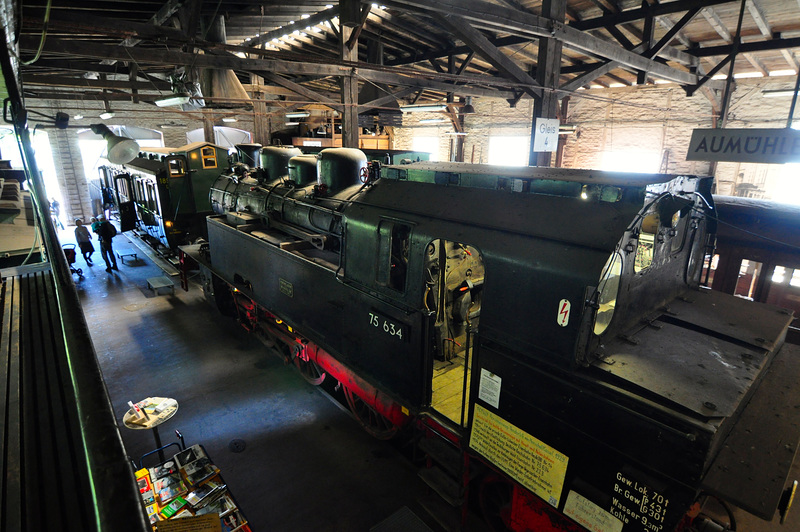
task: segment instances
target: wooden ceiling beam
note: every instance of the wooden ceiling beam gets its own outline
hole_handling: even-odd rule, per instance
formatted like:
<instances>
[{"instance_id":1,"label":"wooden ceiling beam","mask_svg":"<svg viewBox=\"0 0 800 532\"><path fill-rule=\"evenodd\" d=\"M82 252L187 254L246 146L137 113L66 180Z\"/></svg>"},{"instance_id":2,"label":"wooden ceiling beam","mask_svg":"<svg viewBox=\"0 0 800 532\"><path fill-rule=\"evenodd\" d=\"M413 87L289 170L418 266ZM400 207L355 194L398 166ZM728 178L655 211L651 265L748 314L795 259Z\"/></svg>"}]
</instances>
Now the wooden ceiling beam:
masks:
<instances>
[{"instance_id":1,"label":"wooden ceiling beam","mask_svg":"<svg viewBox=\"0 0 800 532\"><path fill-rule=\"evenodd\" d=\"M618 25L627 22L632 22L642 20L649 14L655 16L668 15L687 11L691 9L707 7L731 2L731 0L679 0L636 9L631 9L569 24L573 27L584 31L592 29L597 29L611 25Z\"/></svg>"},{"instance_id":2,"label":"wooden ceiling beam","mask_svg":"<svg viewBox=\"0 0 800 532\"><path fill-rule=\"evenodd\" d=\"M71 40L47 39L43 50L49 54L54 53L93 58L110 58L120 60L134 60L141 65L192 65L198 67L229 69L247 72L267 71L295 75L340 76L345 75L353 68L357 68L359 77L380 83L452 92L463 95L498 97L506 98L513 93L507 88L520 87L524 85L501 78L440 74L428 74L408 69L391 69L368 63L343 63L329 60L324 63L314 63L306 61L291 61L272 59L244 59L237 57L223 57L210 54L196 54L167 50L144 49L140 47L130 48ZM227 45L209 45L205 47L262 54L277 55L279 53ZM19 42L21 51L32 51L38 48L39 38L23 36ZM502 87L494 90L481 87Z\"/></svg>"},{"instance_id":3,"label":"wooden ceiling beam","mask_svg":"<svg viewBox=\"0 0 800 532\"><path fill-rule=\"evenodd\" d=\"M764 64L754 55L749 53L744 53L746 54L742 54L747 61L759 72L765 77L769 77L769 73Z\"/></svg>"},{"instance_id":4,"label":"wooden ceiling beam","mask_svg":"<svg viewBox=\"0 0 800 532\"><path fill-rule=\"evenodd\" d=\"M437 20L451 32L456 35L478 54L482 56L501 72L504 76L509 77L527 86L522 89L532 96L541 96L542 92L540 87L536 80L518 66L489 41L481 32L474 28L464 18L454 15L437 15Z\"/></svg>"},{"instance_id":5,"label":"wooden ceiling beam","mask_svg":"<svg viewBox=\"0 0 800 532\"><path fill-rule=\"evenodd\" d=\"M391 14L384 10L373 7L370 16L371 21L375 20L379 20L386 23L380 27L391 30L392 26L398 28L400 31L412 36L421 42L433 48L439 48L446 47L452 44L449 40L433 32L425 31L425 28L405 22L401 18Z\"/></svg>"},{"instance_id":6,"label":"wooden ceiling beam","mask_svg":"<svg viewBox=\"0 0 800 532\"><path fill-rule=\"evenodd\" d=\"M659 41L643 54L646 57L652 58L659 54L685 26L695 18L695 16L702 10L699 8L695 8L688 11Z\"/></svg>"},{"instance_id":7,"label":"wooden ceiling beam","mask_svg":"<svg viewBox=\"0 0 800 532\"><path fill-rule=\"evenodd\" d=\"M384 107L393 102L395 102L415 92L416 88L403 88L403 89L374 100L359 105L358 109L360 114L371 109Z\"/></svg>"},{"instance_id":8,"label":"wooden ceiling beam","mask_svg":"<svg viewBox=\"0 0 800 532\"><path fill-rule=\"evenodd\" d=\"M711 26L724 41L728 43L733 43L733 38L729 31L714 9L710 7L704 7L701 12L703 16Z\"/></svg>"},{"instance_id":9,"label":"wooden ceiling beam","mask_svg":"<svg viewBox=\"0 0 800 532\"><path fill-rule=\"evenodd\" d=\"M749 12L763 36L769 39L773 38L773 33L764 13L760 0L747 0L746 5Z\"/></svg>"},{"instance_id":10,"label":"wooden ceiling beam","mask_svg":"<svg viewBox=\"0 0 800 532\"><path fill-rule=\"evenodd\" d=\"M795 37L791 38L779 38L761 41L743 42L739 45L738 53L748 53L772 50L779 50L783 51L800 47L800 37ZM732 45L715 46L699 48L691 50L690 53L698 58L728 55L732 50Z\"/></svg>"},{"instance_id":11,"label":"wooden ceiling beam","mask_svg":"<svg viewBox=\"0 0 800 532\"><path fill-rule=\"evenodd\" d=\"M151 25L156 26L160 26L170 18L181 6L184 0L168 0L148 22ZM141 39L131 38L129 37L121 43L122 46L131 47L141 42Z\"/></svg>"},{"instance_id":12,"label":"wooden ceiling beam","mask_svg":"<svg viewBox=\"0 0 800 532\"><path fill-rule=\"evenodd\" d=\"M124 39L122 42L130 41L138 43L144 40L160 40L167 39L186 43L188 39L182 31L174 28L130 21L121 21L113 18L86 13L67 12L55 19L51 17L47 28L57 31L84 32L99 36ZM41 19L25 17L24 24L41 25L45 22Z\"/></svg>"},{"instance_id":13,"label":"wooden ceiling beam","mask_svg":"<svg viewBox=\"0 0 800 532\"><path fill-rule=\"evenodd\" d=\"M304 19L297 21L282 28L279 28L253 38L246 43L250 46L257 46L266 42L270 41L275 38L279 38L286 34L291 34L294 30L304 31L308 27L317 25L331 20L339 14L339 8L337 2L332 7L319 12Z\"/></svg>"},{"instance_id":14,"label":"wooden ceiling beam","mask_svg":"<svg viewBox=\"0 0 800 532\"><path fill-rule=\"evenodd\" d=\"M656 18L657 22L669 32L676 24L667 16L660 16ZM674 38L679 40L686 48L691 48L694 43L688 38L685 35L682 31L678 31L674 36Z\"/></svg>"},{"instance_id":15,"label":"wooden ceiling beam","mask_svg":"<svg viewBox=\"0 0 800 532\"><path fill-rule=\"evenodd\" d=\"M433 59L437 59L453 55L459 55L468 54L473 51L468 45L454 46L447 49L439 49L413 56L384 62L385 66L395 66L408 65ZM531 42L532 39L515 36L491 39L489 39L490 43L497 48L501 48L507 46Z\"/></svg>"},{"instance_id":16,"label":"wooden ceiling beam","mask_svg":"<svg viewBox=\"0 0 800 532\"><path fill-rule=\"evenodd\" d=\"M617 61L626 66L638 70L646 70L656 77L686 85L694 85L699 78L691 72L680 70L631 52L617 45L578 30L572 26L542 17L505 8L479 0L385 0L386 4L402 9L425 10L431 13L450 13L464 18L477 26L516 35L534 38L554 38L560 40L565 46L595 57L600 57Z\"/></svg>"},{"instance_id":17,"label":"wooden ceiling beam","mask_svg":"<svg viewBox=\"0 0 800 532\"><path fill-rule=\"evenodd\" d=\"M560 86L558 90L569 91L573 91L594 81L615 69L621 67L620 63L613 61L606 61L599 64L595 65L589 70L565 83ZM635 52L641 51L644 47L644 44L641 44L632 50Z\"/></svg>"},{"instance_id":18,"label":"wooden ceiling beam","mask_svg":"<svg viewBox=\"0 0 800 532\"><path fill-rule=\"evenodd\" d=\"M342 104L294 82L271 72L260 71L255 73L263 77L265 80L286 88L304 97L309 100L326 105L340 111L344 110Z\"/></svg>"},{"instance_id":19,"label":"wooden ceiling beam","mask_svg":"<svg viewBox=\"0 0 800 532\"><path fill-rule=\"evenodd\" d=\"M25 87L43 86L85 88L117 89L138 90L167 91L171 93L171 86L169 82L137 81L114 80L102 79L92 79L57 76L26 76L25 81ZM132 71L129 75L133 75Z\"/></svg>"}]
</instances>

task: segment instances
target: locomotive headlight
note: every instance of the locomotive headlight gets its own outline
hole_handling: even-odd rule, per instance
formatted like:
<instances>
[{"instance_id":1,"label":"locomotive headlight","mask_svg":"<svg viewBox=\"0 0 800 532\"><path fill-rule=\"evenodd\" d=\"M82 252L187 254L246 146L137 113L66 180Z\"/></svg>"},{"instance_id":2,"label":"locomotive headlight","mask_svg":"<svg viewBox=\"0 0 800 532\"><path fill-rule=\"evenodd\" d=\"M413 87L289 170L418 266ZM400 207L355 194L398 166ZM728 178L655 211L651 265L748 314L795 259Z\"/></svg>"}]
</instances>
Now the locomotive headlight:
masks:
<instances>
[{"instance_id":1,"label":"locomotive headlight","mask_svg":"<svg viewBox=\"0 0 800 532\"><path fill-rule=\"evenodd\" d=\"M622 267L622 257L619 253L615 251L608 260L602 271L602 274L597 288L598 294L597 300L598 306L595 317L594 326L594 334L599 335L603 334L608 327L612 320L616 304L616 299L618 294Z\"/></svg>"}]
</instances>

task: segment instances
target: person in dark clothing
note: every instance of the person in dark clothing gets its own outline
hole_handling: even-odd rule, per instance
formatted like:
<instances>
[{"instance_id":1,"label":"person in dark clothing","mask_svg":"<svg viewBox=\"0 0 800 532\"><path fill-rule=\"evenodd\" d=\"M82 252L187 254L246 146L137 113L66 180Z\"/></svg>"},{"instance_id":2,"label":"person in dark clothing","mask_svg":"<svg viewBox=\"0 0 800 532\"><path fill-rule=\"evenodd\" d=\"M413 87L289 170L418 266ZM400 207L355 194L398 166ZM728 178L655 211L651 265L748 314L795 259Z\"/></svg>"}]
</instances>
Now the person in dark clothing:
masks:
<instances>
[{"instance_id":1,"label":"person in dark clothing","mask_svg":"<svg viewBox=\"0 0 800 532\"><path fill-rule=\"evenodd\" d=\"M118 270L116 259L114 253L112 240L115 235L116 237L116 228L101 215L97 218L100 223L97 229L97 232L100 243L101 254L107 266L106 271L110 273L112 270Z\"/></svg>"}]
</instances>

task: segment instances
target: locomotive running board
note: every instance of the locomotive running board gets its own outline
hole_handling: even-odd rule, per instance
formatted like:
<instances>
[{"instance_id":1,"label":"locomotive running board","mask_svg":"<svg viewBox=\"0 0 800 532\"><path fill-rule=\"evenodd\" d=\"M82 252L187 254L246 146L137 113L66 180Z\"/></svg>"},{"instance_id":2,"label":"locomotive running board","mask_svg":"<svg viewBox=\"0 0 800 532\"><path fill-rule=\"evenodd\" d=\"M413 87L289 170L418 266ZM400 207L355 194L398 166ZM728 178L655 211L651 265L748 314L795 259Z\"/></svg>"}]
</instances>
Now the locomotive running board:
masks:
<instances>
[{"instance_id":1,"label":"locomotive running board","mask_svg":"<svg viewBox=\"0 0 800 532\"><path fill-rule=\"evenodd\" d=\"M800 345L785 344L774 359L759 388L740 418L735 424L718 455L712 463L702 483L703 489L735 504L741 508L765 520L773 519L775 510L779 505L786 481L800 442L800 389L795 379L800 372ZM769 431L763 430L765 420L769 420Z\"/></svg>"}]
</instances>

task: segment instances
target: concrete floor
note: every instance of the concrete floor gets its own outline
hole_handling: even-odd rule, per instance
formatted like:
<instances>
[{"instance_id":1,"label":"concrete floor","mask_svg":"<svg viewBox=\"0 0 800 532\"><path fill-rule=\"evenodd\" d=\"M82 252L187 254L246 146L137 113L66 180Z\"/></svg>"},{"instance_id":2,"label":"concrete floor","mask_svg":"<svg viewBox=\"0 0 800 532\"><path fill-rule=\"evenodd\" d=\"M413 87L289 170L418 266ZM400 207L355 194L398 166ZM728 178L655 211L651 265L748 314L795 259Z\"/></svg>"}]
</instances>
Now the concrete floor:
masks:
<instances>
[{"instance_id":1,"label":"concrete floor","mask_svg":"<svg viewBox=\"0 0 800 532\"><path fill-rule=\"evenodd\" d=\"M221 317L204 299L198 285L185 292L176 286L175 294L155 296L145 280L164 273L147 258L119 266L119 271L107 274L98 249L91 268L79 257L75 266L83 268L84 280L73 275L127 450L134 460L155 447L150 431L128 430L120 423L129 401L137 401L151 395L177 398L180 406L177 415L160 427L163 443L176 440L173 430L180 429L188 445L201 443L222 471L225 480L255 531L367 531L407 507L433 531L442 530L419 503L436 497L418 477L416 468L393 444L373 439L346 413L321 392L301 378L298 372L241 329L232 319ZM736 509L739 532L800 532L800 503L796 505L785 526L776 519L768 523ZM232 452L228 445L236 438L247 444L243 452ZM115 247L136 249L123 235L115 239ZM62 233L62 242L73 242L71 227ZM796 462L791 477L800 479L800 465ZM413 530L405 525L383 530ZM151 456L145 465L152 465L156 460Z\"/></svg>"},{"instance_id":2,"label":"concrete floor","mask_svg":"<svg viewBox=\"0 0 800 532\"><path fill-rule=\"evenodd\" d=\"M367 531L406 506L435 530L439 529L417 500L435 496L418 477L416 468L390 443L372 439L352 418L261 343L248 335L234 320L219 316L194 285L188 293L176 286L175 294L153 295L145 279L163 274L150 260L118 262L120 271L107 274L98 250L91 268L79 257L75 266L83 269L84 279L74 277L127 451L134 460L155 447L152 431L127 429L120 422L129 402L152 396L173 397L180 403L178 413L159 428L163 444L176 440L174 430L180 430L188 444L204 444L255 531ZM228 444L235 439L245 440L244 452L231 452ZM115 239L115 248L132 248L123 235ZM152 455L144 465L152 465L158 460ZM66 230L63 242L70 241Z\"/></svg>"}]
</instances>

